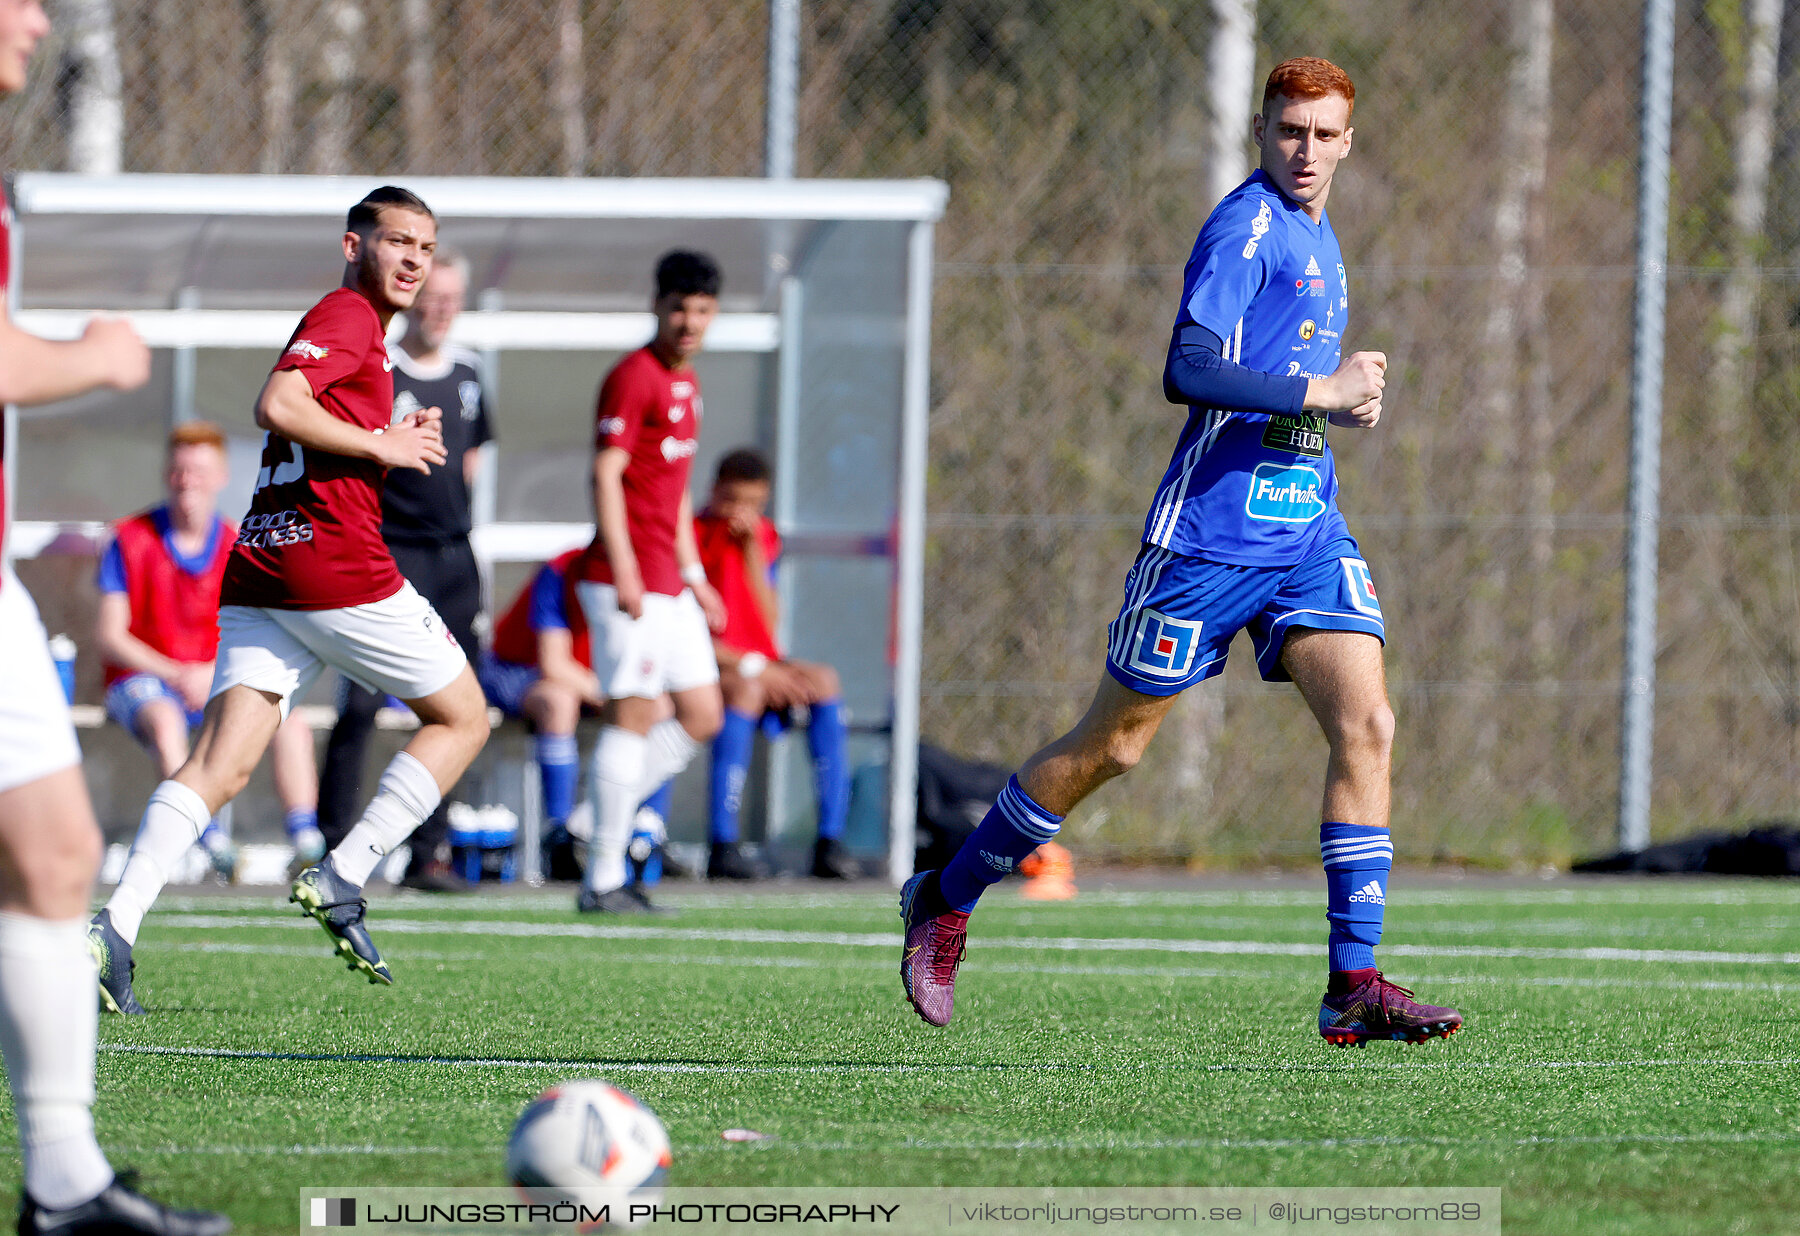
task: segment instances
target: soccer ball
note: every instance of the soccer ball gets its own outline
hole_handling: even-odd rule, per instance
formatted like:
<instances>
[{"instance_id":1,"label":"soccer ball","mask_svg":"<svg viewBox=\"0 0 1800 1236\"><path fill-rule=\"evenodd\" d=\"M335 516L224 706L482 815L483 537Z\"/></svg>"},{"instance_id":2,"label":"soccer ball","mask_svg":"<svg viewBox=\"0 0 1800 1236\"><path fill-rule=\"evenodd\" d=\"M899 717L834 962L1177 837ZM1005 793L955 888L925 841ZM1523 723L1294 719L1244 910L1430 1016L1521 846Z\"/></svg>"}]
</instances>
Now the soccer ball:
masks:
<instances>
[{"instance_id":1,"label":"soccer ball","mask_svg":"<svg viewBox=\"0 0 1800 1236\"><path fill-rule=\"evenodd\" d=\"M630 1203L658 1202L671 1160L667 1132L658 1117L636 1097L597 1078L563 1082L543 1092L524 1109L510 1136L507 1151L507 1175L531 1202L578 1202L593 1207L609 1204L614 1225L626 1226Z\"/></svg>"}]
</instances>

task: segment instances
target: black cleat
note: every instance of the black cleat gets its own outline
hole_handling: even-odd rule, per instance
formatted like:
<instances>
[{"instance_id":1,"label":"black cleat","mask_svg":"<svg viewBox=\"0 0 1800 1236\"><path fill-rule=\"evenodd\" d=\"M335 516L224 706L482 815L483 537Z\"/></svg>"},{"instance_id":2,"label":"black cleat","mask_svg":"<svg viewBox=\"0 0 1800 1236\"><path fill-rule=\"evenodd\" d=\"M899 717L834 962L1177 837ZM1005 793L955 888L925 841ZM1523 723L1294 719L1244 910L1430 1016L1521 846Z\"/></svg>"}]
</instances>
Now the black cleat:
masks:
<instances>
[{"instance_id":1,"label":"black cleat","mask_svg":"<svg viewBox=\"0 0 1800 1236\"><path fill-rule=\"evenodd\" d=\"M583 875L574 837L563 826L555 825L548 832L542 841L543 870L545 879L552 882L575 883L580 882Z\"/></svg>"},{"instance_id":2,"label":"black cleat","mask_svg":"<svg viewBox=\"0 0 1800 1236\"><path fill-rule=\"evenodd\" d=\"M136 999L132 987L135 963L131 956L131 947L115 929L108 910L102 909L91 921L87 931L88 948L96 963L101 1004L109 1012L128 1015L144 1015L148 1012Z\"/></svg>"},{"instance_id":3,"label":"black cleat","mask_svg":"<svg viewBox=\"0 0 1800 1236\"><path fill-rule=\"evenodd\" d=\"M319 864L302 871L293 884L290 901L300 904L304 913L318 921L333 939L335 949L350 969L367 975L372 984L392 985L392 975L369 936L364 923L366 904L359 888L338 875L329 856Z\"/></svg>"},{"instance_id":4,"label":"black cleat","mask_svg":"<svg viewBox=\"0 0 1800 1236\"><path fill-rule=\"evenodd\" d=\"M230 1220L222 1214L196 1210L175 1210L138 1193L116 1178L95 1197L74 1207L56 1210L44 1208L27 1194L21 1195L18 1229L19 1236L128 1236L133 1233L148 1236L221 1236L232 1229Z\"/></svg>"},{"instance_id":5,"label":"black cleat","mask_svg":"<svg viewBox=\"0 0 1800 1236\"><path fill-rule=\"evenodd\" d=\"M861 872L858 864L848 853L840 842L833 838L820 837L816 840L812 859L811 874L813 878L829 880L852 880L860 878Z\"/></svg>"},{"instance_id":6,"label":"black cleat","mask_svg":"<svg viewBox=\"0 0 1800 1236\"><path fill-rule=\"evenodd\" d=\"M585 914L589 913L627 915L645 915L663 912L630 885L601 892L585 888L580 891L576 904L577 911Z\"/></svg>"},{"instance_id":7,"label":"black cleat","mask_svg":"<svg viewBox=\"0 0 1800 1236\"><path fill-rule=\"evenodd\" d=\"M759 878L760 874L756 867L735 842L712 843L710 850L706 873L708 880L752 881Z\"/></svg>"}]
</instances>

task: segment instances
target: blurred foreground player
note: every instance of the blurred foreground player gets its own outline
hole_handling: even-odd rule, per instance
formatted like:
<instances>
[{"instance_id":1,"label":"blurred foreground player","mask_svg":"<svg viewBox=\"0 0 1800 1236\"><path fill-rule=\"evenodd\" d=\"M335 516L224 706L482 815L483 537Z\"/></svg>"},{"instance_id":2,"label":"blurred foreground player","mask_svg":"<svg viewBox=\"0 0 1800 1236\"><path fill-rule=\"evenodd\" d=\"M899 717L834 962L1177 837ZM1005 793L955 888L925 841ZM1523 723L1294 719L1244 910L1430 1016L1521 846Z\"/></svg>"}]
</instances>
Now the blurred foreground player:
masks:
<instances>
[{"instance_id":1,"label":"blurred foreground player","mask_svg":"<svg viewBox=\"0 0 1800 1236\"><path fill-rule=\"evenodd\" d=\"M1393 853L1388 827L1392 717L1384 687L1382 616L1369 571L1336 506L1336 477L1324 425L1370 429L1380 420L1386 359L1366 351L1339 361L1348 304L1345 270L1325 209L1336 164L1350 152L1354 85L1337 65L1301 57L1275 66L1253 127L1261 168L1213 209L1190 257L1164 378L1167 397L1188 406L1188 419L1151 507L1121 612L1109 629L1108 671L1077 727L1027 760L950 864L909 879L902 892L904 990L919 1015L933 1026L949 1023L968 917L982 891L1056 834L1066 814L1103 783L1135 766L1179 692L1222 671L1231 638L1248 629L1264 679L1294 681L1330 743L1320 837L1328 888L1329 977L1317 1024L1326 1041L1342 1045L1383 1038L1419 1042L1460 1029L1460 1012L1416 1002L1374 965Z\"/></svg>"},{"instance_id":2,"label":"blurred foreground player","mask_svg":"<svg viewBox=\"0 0 1800 1236\"><path fill-rule=\"evenodd\" d=\"M97 1021L93 962L86 943L86 913L103 846L80 768L80 755L67 703L36 608L5 560L5 427L0 424L0 649L5 649L5 669L0 674L0 1047L11 1087L23 1161L18 1230L22 1235L148 1233L164 1236L215 1236L231 1226L221 1214L173 1211L120 1185L95 1138L92 1117ZM7 312L11 211L0 196L0 403L42 404L102 388L133 389L149 377L150 353L125 322L93 320L75 342L50 343L19 330ZM24 88L29 57L50 26L39 0L0 0L0 94L16 94Z\"/></svg>"},{"instance_id":3,"label":"blurred foreground player","mask_svg":"<svg viewBox=\"0 0 1800 1236\"><path fill-rule=\"evenodd\" d=\"M391 186L376 190L350 210L341 244L346 263L343 284L306 313L258 397L255 419L267 431L262 470L224 578L219 615L220 639L211 696L192 755L149 799L121 886L140 889L147 909L163 874L219 808L238 794L291 706L326 667L405 701L420 718L421 728L389 765L363 818L320 863L299 873L291 897L333 937L335 953L375 983L393 981L364 925L363 887L381 859L427 818L489 736L485 702L464 653L429 604L401 577L380 535L380 492L385 468L427 469L446 460L436 407L395 419L384 332L391 315L411 305L431 266L436 218L414 194ZM96 920L105 957L99 978L116 1004L130 998L130 947L102 914Z\"/></svg>"},{"instance_id":4,"label":"blurred foreground player","mask_svg":"<svg viewBox=\"0 0 1800 1236\"><path fill-rule=\"evenodd\" d=\"M739 808L758 725L784 725L804 714L817 802L818 826L810 873L822 879L847 879L859 875L840 842L850 806L850 774L846 717L838 675L831 665L786 659L775 640L781 617L773 580L782 548L779 534L765 512L771 495L771 470L765 456L748 447L730 452L720 460L707 505L695 521L695 539L708 579L724 604L727 622L714 638L725 710L722 728L712 744L709 878L748 879L755 874L738 848Z\"/></svg>"},{"instance_id":5,"label":"blurred foreground player","mask_svg":"<svg viewBox=\"0 0 1800 1236\"><path fill-rule=\"evenodd\" d=\"M387 476L382 493L382 535L402 576L430 603L473 663L480 654L474 626L480 611L480 576L469 538L472 526L470 490L493 437L477 354L448 343L452 327L464 305L469 276L467 259L444 249L437 254L399 342L390 348L396 420L429 407L445 409L441 424L448 462L425 473L402 469ZM320 825L327 842L334 845L352 828L361 799L361 775L367 743L384 696L344 678L339 695L339 716L328 741L318 787ZM441 802L412 836L403 886L426 891L456 891L467 887L447 863L448 803Z\"/></svg>"},{"instance_id":6,"label":"blurred foreground player","mask_svg":"<svg viewBox=\"0 0 1800 1236\"><path fill-rule=\"evenodd\" d=\"M636 811L649 792L680 771L720 729L722 706L709 628L719 630L726 619L719 598L708 583L694 543L692 503L687 486L703 413L699 383L691 363L717 310L721 280L717 264L703 254L673 250L656 267L656 335L648 345L624 357L606 376L599 394L594 461L595 540L571 569L590 633L595 667L607 701L592 763L594 826L578 909L584 912L645 913L654 910L640 887L628 884L627 852ZM675 716L665 718L661 699L666 691Z\"/></svg>"},{"instance_id":7,"label":"blurred foreground player","mask_svg":"<svg viewBox=\"0 0 1800 1236\"><path fill-rule=\"evenodd\" d=\"M193 421L176 426L167 439L166 502L120 522L98 568L99 603L95 627L96 644L104 661L107 714L151 753L161 778L168 778L188 757L190 732L198 728L213 676L219 590L238 528L217 513L217 498L227 479L224 435L215 424ZM289 715L271 743L273 780L285 810L285 829L298 854L315 863L325 850L316 822L316 773L312 734L298 715ZM235 861L234 847L214 820L200 839L218 870L230 875ZM112 921L128 941L135 941L136 923L126 897L114 910Z\"/></svg>"}]
</instances>

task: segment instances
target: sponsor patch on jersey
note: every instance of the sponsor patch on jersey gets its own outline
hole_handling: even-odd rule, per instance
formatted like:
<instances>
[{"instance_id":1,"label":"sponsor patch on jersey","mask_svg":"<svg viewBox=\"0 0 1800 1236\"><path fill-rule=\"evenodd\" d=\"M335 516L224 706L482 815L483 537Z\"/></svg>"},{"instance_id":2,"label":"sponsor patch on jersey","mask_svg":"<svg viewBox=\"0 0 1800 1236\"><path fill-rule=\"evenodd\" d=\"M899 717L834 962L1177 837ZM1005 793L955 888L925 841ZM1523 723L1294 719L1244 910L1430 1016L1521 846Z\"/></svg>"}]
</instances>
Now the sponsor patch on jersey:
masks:
<instances>
[{"instance_id":1,"label":"sponsor patch on jersey","mask_svg":"<svg viewBox=\"0 0 1800 1236\"><path fill-rule=\"evenodd\" d=\"M1379 619L1382 615L1372 576L1366 562L1358 558L1344 557L1339 560L1345 573L1348 595L1352 606L1360 612Z\"/></svg>"},{"instance_id":2,"label":"sponsor patch on jersey","mask_svg":"<svg viewBox=\"0 0 1800 1236\"><path fill-rule=\"evenodd\" d=\"M625 428L625 420L621 417L607 417L600 420L598 426L599 431L602 436L613 436L623 433Z\"/></svg>"},{"instance_id":3,"label":"sponsor patch on jersey","mask_svg":"<svg viewBox=\"0 0 1800 1236\"><path fill-rule=\"evenodd\" d=\"M1128 667L1145 677L1178 680L1189 675L1199 645L1203 622L1172 618L1154 609L1146 608L1139 611L1136 629L1129 650Z\"/></svg>"},{"instance_id":4,"label":"sponsor patch on jersey","mask_svg":"<svg viewBox=\"0 0 1800 1236\"><path fill-rule=\"evenodd\" d=\"M1262 439L1262 446L1314 458L1322 457L1325 445L1325 416L1306 415L1299 417L1272 416Z\"/></svg>"},{"instance_id":5,"label":"sponsor patch on jersey","mask_svg":"<svg viewBox=\"0 0 1800 1236\"><path fill-rule=\"evenodd\" d=\"M1242 250L1242 258L1249 259L1254 256L1260 240L1269 230L1272 223L1272 210L1267 200L1261 202L1258 213L1250 223L1251 236Z\"/></svg>"},{"instance_id":6,"label":"sponsor patch on jersey","mask_svg":"<svg viewBox=\"0 0 1800 1236\"><path fill-rule=\"evenodd\" d=\"M286 354L317 360L322 359L328 355L330 349L316 345L305 339L297 339L286 348Z\"/></svg>"},{"instance_id":7,"label":"sponsor patch on jersey","mask_svg":"<svg viewBox=\"0 0 1800 1236\"><path fill-rule=\"evenodd\" d=\"M1302 464L1290 465L1266 462L1256 466L1251 476L1245 511L1249 518L1262 521L1295 524L1309 523L1324 512L1325 506L1320 493L1322 484L1320 476L1312 467Z\"/></svg>"},{"instance_id":8,"label":"sponsor patch on jersey","mask_svg":"<svg viewBox=\"0 0 1800 1236\"><path fill-rule=\"evenodd\" d=\"M664 438L661 444L661 453L667 462L673 463L680 459L692 457L697 451L697 438L680 439L670 436Z\"/></svg>"},{"instance_id":9,"label":"sponsor patch on jersey","mask_svg":"<svg viewBox=\"0 0 1800 1236\"><path fill-rule=\"evenodd\" d=\"M1314 320L1309 318L1303 321L1298 329L1298 332L1302 340L1310 341L1313 337L1318 326Z\"/></svg>"},{"instance_id":10,"label":"sponsor patch on jersey","mask_svg":"<svg viewBox=\"0 0 1800 1236\"><path fill-rule=\"evenodd\" d=\"M670 393L672 398L685 401L694 395L697 387L689 380L677 379L670 382Z\"/></svg>"}]
</instances>

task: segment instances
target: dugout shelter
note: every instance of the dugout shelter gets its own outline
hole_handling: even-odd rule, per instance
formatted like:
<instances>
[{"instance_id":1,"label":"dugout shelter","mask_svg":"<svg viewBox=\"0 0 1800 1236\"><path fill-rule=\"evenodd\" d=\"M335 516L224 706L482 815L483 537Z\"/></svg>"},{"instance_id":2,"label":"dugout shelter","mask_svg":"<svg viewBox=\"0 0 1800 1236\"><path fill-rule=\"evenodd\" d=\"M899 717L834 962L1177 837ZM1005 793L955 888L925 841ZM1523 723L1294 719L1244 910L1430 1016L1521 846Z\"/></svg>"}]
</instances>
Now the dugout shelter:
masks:
<instances>
[{"instance_id":1,"label":"dugout shelter","mask_svg":"<svg viewBox=\"0 0 1800 1236\"><path fill-rule=\"evenodd\" d=\"M198 416L219 422L231 437L233 484L220 509L234 519L246 508L261 438L251 419L252 400L301 313L342 278L338 242L347 208L380 183L404 183L440 217L440 240L470 260L470 302L451 339L482 354L499 441L496 461L477 486L475 546L502 606L535 563L590 539L589 461L594 397L605 369L651 337L652 268L660 253L677 246L711 252L725 273L720 314L697 361L707 413L693 479L697 508L723 451L750 442L767 450L777 470L772 513L787 545L781 578L784 647L839 667L854 721L860 852L885 849L894 880L911 872L915 800L933 230L948 197L941 181L867 181L126 175L17 174L8 188L19 221L13 232L11 310L20 326L51 338L72 338L95 312L128 316L154 350L153 379L140 392L102 392L43 408L7 411L14 445L7 455L11 556L21 560L102 537L106 522L160 499L162 442L171 423ZM768 836L801 838L814 818L802 743L789 741L770 758L760 800Z\"/></svg>"}]
</instances>

